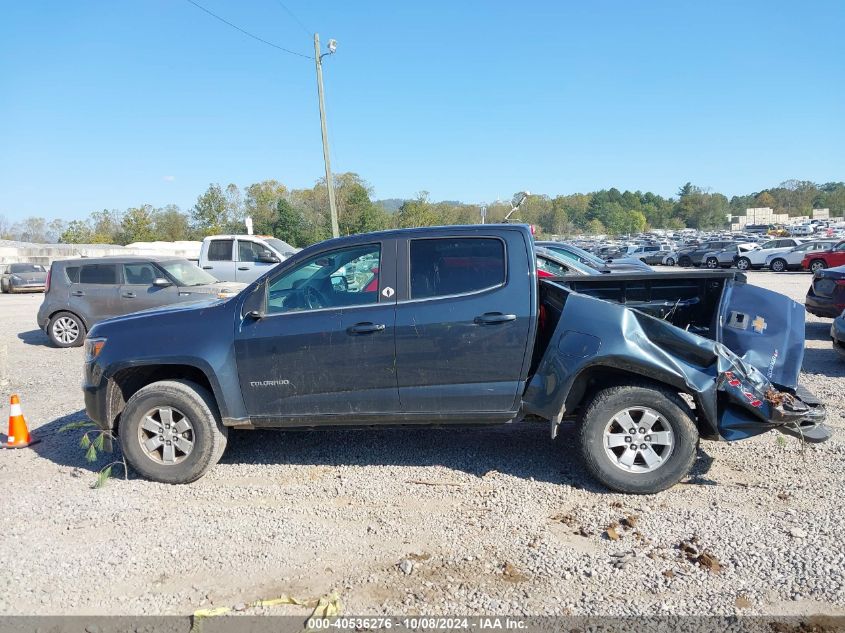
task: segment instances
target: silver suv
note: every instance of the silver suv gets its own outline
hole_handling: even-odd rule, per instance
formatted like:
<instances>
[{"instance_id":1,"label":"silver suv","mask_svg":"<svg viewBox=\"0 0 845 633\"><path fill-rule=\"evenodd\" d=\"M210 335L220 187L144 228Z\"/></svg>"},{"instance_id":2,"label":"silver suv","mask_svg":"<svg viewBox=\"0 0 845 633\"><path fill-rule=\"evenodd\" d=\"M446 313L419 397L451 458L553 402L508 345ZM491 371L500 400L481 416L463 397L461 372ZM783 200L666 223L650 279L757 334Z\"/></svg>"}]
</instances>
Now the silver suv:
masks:
<instances>
[{"instance_id":1,"label":"silver suv","mask_svg":"<svg viewBox=\"0 0 845 633\"><path fill-rule=\"evenodd\" d=\"M232 282L220 282L186 259L146 257L109 257L57 261L52 264L47 280L45 296L37 317L38 326L47 333L52 343L59 347L73 347L82 345L87 331L97 322L112 317L175 303L228 297L238 293L245 285Z\"/></svg>"}]
</instances>

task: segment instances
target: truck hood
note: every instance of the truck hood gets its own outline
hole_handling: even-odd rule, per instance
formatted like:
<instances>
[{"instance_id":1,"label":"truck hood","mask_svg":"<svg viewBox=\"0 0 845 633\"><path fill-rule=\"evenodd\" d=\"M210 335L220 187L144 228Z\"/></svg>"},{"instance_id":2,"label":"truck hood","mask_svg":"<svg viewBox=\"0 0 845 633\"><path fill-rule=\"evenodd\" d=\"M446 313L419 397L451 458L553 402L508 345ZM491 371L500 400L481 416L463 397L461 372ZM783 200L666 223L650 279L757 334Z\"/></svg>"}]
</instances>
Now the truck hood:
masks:
<instances>
[{"instance_id":1,"label":"truck hood","mask_svg":"<svg viewBox=\"0 0 845 633\"><path fill-rule=\"evenodd\" d=\"M231 298L219 299L215 294L213 298L206 294L198 293L197 300L177 303L166 306L147 309L107 319L96 324L90 331L88 335L91 339L100 336L108 336L108 332L112 327L123 328L125 324L131 327L131 322L141 319L166 319L168 328L178 327L173 318L177 318L184 323L184 327L190 327L192 323L196 323L196 319L202 318L205 311L228 302Z\"/></svg>"}]
</instances>

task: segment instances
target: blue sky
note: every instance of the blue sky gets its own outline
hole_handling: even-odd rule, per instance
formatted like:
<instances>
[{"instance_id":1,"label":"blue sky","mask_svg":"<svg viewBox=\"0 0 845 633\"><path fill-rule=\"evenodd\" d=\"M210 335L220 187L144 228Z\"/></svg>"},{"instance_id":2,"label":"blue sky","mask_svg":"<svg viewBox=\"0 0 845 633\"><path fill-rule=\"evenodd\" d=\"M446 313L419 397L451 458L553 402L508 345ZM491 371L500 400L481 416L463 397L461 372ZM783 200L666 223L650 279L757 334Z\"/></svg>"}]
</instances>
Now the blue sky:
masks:
<instances>
[{"instance_id":1,"label":"blue sky","mask_svg":"<svg viewBox=\"0 0 845 633\"><path fill-rule=\"evenodd\" d=\"M615 186L672 195L686 180L730 195L755 191L788 179L845 180L845 3L837 0L806 2L641 1L331 1L283 0L304 26L299 26L276 0L196 0L204 6L261 37L306 54L313 54L312 30L339 41L337 54L324 62L329 127L335 171L357 171L371 183L376 197L407 197L424 188L435 198L476 202L508 197L517 190L558 194ZM210 182L246 184L273 177L292 187L311 186L323 172L313 61L278 52L225 26L183 0L93 0L21 2L0 2L0 213L13 221L32 214L72 219L98 209L174 203L188 209Z\"/></svg>"}]
</instances>

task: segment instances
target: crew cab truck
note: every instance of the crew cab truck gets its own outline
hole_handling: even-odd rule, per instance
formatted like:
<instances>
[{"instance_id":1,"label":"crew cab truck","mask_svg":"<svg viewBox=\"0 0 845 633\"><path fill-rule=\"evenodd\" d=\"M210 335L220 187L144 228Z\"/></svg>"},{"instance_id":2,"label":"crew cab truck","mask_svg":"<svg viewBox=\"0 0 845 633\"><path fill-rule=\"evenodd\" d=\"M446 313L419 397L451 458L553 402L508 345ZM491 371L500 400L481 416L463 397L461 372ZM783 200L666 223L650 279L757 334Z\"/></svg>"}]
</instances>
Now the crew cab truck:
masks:
<instances>
[{"instance_id":1,"label":"crew cab truck","mask_svg":"<svg viewBox=\"0 0 845 633\"><path fill-rule=\"evenodd\" d=\"M775 429L813 442L829 438L822 405L796 384L803 354L804 307L774 292L746 285L742 273L723 271L617 274L538 279L532 234L525 225L478 225L396 230L334 239L308 247L257 280L232 299L166 308L100 322L87 338L84 389L87 413L100 427L115 432L128 463L143 476L165 483L188 483L200 477L222 457L229 429L396 425L489 425L521 420L546 422L554 438L561 424L577 424L578 447L588 470L609 488L629 493L654 493L677 483L692 467L699 438L733 441ZM349 283L348 270L361 277Z\"/></svg>"},{"instance_id":2,"label":"crew cab truck","mask_svg":"<svg viewBox=\"0 0 845 633\"><path fill-rule=\"evenodd\" d=\"M220 281L247 283L252 282L272 268L292 255L298 250L281 240L268 236L242 235L212 235L203 239L200 250L198 265Z\"/></svg>"}]
</instances>

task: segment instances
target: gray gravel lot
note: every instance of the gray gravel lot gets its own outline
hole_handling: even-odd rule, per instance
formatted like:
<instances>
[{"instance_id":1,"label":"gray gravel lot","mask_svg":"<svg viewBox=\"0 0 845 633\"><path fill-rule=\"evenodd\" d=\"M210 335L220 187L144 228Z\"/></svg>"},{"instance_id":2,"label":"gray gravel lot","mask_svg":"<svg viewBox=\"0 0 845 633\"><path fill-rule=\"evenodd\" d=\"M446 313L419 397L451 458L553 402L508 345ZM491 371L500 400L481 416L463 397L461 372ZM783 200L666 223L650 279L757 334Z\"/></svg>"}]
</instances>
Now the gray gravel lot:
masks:
<instances>
[{"instance_id":1,"label":"gray gravel lot","mask_svg":"<svg viewBox=\"0 0 845 633\"><path fill-rule=\"evenodd\" d=\"M82 351L53 349L34 323L41 295L1 295L0 300L0 347L8 347L10 384L0 388L4 404L12 392L20 394L27 421L42 442L27 450L0 452L0 614L186 614L201 606L227 606L282 594L310 597L337 591L347 613L510 614L845 614L845 555L842 506L845 492L845 365L831 349L828 320L808 316L803 382L826 403L833 440L802 452L799 442L773 433L731 445L703 442L693 477L669 491L646 498L609 493L580 472L571 429L565 430L557 446L549 443L546 425L515 425L489 431L415 430L278 432L234 431L221 463L206 477L189 486L166 486L134 478L113 480L102 490L90 489L98 465L88 465L78 444L80 432L57 433L63 423L85 419L80 387ZM751 281L802 301L811 277L803 273L780 274L750 273ZM676 546L691 537L720 563L717 572L688 560ZM619 540L608 540L604 529L630 515L633 527L618 526Z\"/></svg>"}]
</instances>

